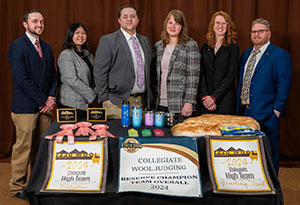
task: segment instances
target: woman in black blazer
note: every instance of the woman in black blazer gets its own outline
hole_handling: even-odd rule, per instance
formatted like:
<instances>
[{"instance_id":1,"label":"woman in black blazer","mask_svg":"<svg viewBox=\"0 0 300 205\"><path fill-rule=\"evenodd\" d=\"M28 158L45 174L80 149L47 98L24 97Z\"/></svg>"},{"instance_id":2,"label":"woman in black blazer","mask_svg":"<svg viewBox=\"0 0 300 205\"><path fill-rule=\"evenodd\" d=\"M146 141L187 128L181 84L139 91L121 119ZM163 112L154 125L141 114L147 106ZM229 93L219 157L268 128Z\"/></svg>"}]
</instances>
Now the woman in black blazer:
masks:
<instances>
[{"instance_id":1,"label":"woman in black blazer","mask_svg":"<svg viewBox=\"0 0 300 205\"><path fill-rule=\"evenodd\" d=\"M208 32L206 36L208 43L204 43L201 49L201 64L200 87L200 95L202 102L200 105L200 113L202 114L206 113L225 114L234 114L236 107L236 94L235 79L237 72L239 57L239 48L236 44L237 34L234 24L228 14L222 11L217 11L212 17L208 26Z\"/></svg>"}]
</instances>

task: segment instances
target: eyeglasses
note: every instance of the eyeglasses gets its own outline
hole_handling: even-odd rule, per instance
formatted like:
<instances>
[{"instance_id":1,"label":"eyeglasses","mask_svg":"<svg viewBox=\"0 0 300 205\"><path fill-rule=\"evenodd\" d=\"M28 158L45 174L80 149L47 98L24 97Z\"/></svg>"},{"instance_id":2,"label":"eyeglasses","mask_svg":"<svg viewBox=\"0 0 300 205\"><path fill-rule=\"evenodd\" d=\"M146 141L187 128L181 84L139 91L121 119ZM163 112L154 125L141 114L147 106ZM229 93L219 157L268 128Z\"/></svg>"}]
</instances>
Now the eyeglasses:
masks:
<instances>
[{"instance_id":1,"label":"eyeglasses","mask_svg":"<svg viewBox=\"0 0 300 205\"><path fill-rule=\"evenodd\" d=\"M253 30L249 32L251 33L249 34L257 34L255 33L262 34L263 32L267 32L270 30Z\"/></svg>"},{"instance_id":2,"label":"eyeglasses","mask_svg":"<svg viewBox=\"0 0 300 205\"><path fill-rule=\"evenodd\" d=\"M215 24L219 26L222 25L223 26L227 26L229 24L226 22L220 22L216 21Z\"/></svg>"}]
</instances>

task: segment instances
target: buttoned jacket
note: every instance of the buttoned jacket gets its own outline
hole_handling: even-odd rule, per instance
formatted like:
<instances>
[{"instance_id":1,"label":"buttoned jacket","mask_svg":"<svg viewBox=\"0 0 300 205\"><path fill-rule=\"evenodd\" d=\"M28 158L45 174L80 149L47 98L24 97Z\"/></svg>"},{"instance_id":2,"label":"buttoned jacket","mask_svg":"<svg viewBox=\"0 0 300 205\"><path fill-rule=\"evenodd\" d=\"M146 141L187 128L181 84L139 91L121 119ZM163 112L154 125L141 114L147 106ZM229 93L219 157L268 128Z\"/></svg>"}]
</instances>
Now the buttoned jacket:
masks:
<instances>
[{"instance_id":1,"label":"buttoned jacket","mask_svg":"<svg viewBox=\"0 0 300 205\"><path fill-rule=\"evenodd\" d=\"M291 81L291 73L292 71L291 58L287 51L275 46L271 42L264 53L255 68L255 69L251 80L249 94L250 107L249 114L261 123L263 123L274 115L274 110L278 111L282 114L285 109L285 105L289 92ZM240 98L243 79L245 65L253 48L251 48L242 53L239 79L239 83L237 95L237 103L238 101L237 111L239 110L240 104Z\"/></svg>"},{"instance_id":2,"label":"buttoned jacket","mask_svg":"<svg viewBox=\"0 0 300 205\"><path fill-rule=\"evenodd\" d=\"M58 58L58 68L60 76L61 84L60 88L58 91L57 101L63 105L83 110L86 110L88 106L88 103L92 102L95 98L97 94L95 90L92 88L91 75L93 75L90 70L86 62L72 49L64 49L60 54ZM90 62L93 64L94 59L91 53L84 49L84 55L88 56Z\"/></svg>"},{"instance_id":3,"label":"buttoned jacket","mask_svg":"<svg viewBox=\"0 0 300 205\"><path fill-rule=\"evenodd\" d=\"M8 57L11 68L12 75L13 79L13 94L11 106L11 112L22 114L23 113L37 113L47 100L49 95L55 97L55 93L57 86L57 77L54 64L54 60L52 50L49 44L40 39L39 41L42 52L43 57L41 59L35 47L27 36L26 34L25 34L13 42L10 46L8 53Z\"/></svg>"},{"instance_id":4,"label":"buttoned jacket","mask_svg":"<svg viewBox=\"0 0 300 205\"><path fill-rule=\"evenodd\" d=\"M216 100L217 109L213 111L208 111L201 103L200 108L202 113L229 114L235 114L236 104L236 90L235 83L237 75L239 59L239 47L235 44L231 44L227 46L221 46L215 55L214 48L209 47L207 43L204 43L201 49L201 64L200 87L200 98L209 95L213 96Z\"/></svg>"},{"instance_id":5,"label":"buttoned jacket","mask_svg":"<svg viewBox=\"0 0 300 205\"><path fill-rule=\"evenodd\" d=\"M110 100L113 104L117 105L121 104L123 100L127 100L130 95L134 85L136 76L133 62L131 52L126 39L124 35L120 29L118 31L101 37L98 46L96 53L94 70L94 74L95 78L96 88L99 98L99 102ZM152 91L150 87L150 68L152 61L152 50L150 42L148 38L144 36L137 33L136 35L141 46L143 50L145 59L144 66L145 81L146 95L146 100L148 108L149 108L153 98Z\"/></svg>"}]
</instances>

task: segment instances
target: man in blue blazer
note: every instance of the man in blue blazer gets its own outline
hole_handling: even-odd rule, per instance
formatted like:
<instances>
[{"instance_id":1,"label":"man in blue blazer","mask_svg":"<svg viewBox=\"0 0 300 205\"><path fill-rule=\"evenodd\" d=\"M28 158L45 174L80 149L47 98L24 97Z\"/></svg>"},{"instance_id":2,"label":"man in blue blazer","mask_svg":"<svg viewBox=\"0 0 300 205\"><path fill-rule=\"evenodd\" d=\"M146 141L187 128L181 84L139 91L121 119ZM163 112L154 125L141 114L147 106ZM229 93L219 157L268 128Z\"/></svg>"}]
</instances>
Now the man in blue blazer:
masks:
<instances>
[{"instance_id":1,"label":"man in blue blazer","mask_svg":"<svg viewBox=\"0 0 300 205\"><path fill-rule=\"evenodd\" d=\"M276 172L278 174L280 161L279 144L279 124L280 118L284 113L285 103L286 103L289 92L291 80L291 71L292 71L290 54L280 48L273 45L270 41L271 34L269 21L260 18L253 21L250 34L254 46L243 53L241 59L239 82L237 97L238 99L238 109L240 115L250 116L257 120L261 124L261 129L269 139L271 146L273 164Z\"/></svg>"},{"instance_id":2,"label":"man in blue blazer","mask_svg":"<svg viewBox=\"0 0 300 205\"><path fill-rule=\"evenodd\" d=\"M11 116L16 129L16 141L13 146L11 159L12 173L10 183L9 181L11 195L22 199L27 200L27 195L25 190L27 185L27 168L30 163L32 167L39 144L41 135L51 123L51 112L55 104L55 92L57 84L56 74L53 55L51 47L45 42L39 39L44 29L44 19L42 13L38 10L32 10L25 13L23 19L23 25L26 31L24 35L13 42L10 46L8 53L9 62L11 67L11 71L13 79L13 96L11 106Z\"/></svg>"},{"instance_id":3,"label":"man in blue blazer","mask_svg":"<svg viewBox=\"0 0 300 205\"><path fill-rule=\"evenodd\" d=\"M152 59L152 50L150 42L148 38L135 32L139 21L137 8L131 5L121 6L118 12L118 21L121 28L115 32L101 37L97 48L94 66L94 71L96 88L99 98L99 103L103 103L103 107L107 109L107 117L113 119L120 119L121 115L121 104L123 100L128 100L131 105L137 105L149 108L152 100L152 92L150 86L150 67Z\"/></svg>"}]
</instances>

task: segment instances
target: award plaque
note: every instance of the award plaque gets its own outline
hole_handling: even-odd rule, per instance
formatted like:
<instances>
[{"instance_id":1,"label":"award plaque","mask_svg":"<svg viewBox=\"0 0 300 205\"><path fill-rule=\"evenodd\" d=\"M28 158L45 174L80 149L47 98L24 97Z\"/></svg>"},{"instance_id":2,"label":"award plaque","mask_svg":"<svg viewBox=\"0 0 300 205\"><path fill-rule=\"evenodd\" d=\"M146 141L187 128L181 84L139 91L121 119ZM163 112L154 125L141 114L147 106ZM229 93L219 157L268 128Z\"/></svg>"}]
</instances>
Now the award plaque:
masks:
<instances>
[{"instance_id":1,"label":"award plaque","mask_svg":"<svg viewBox=\"0 0 300 205\"><path fill-rule=\"evenodd\" d=\"M107 120L106 108L88 108L87 111L87 121L92 122L106 122Z\"/></svg>"},{"instance_id":2,"label":"award plaque","mask_svg":"<svg viewBox=\"0 0 300 205\"><path fill-rule=\"evenodd\" d=\"M57 111L57 122L60 123L66 123L77 122L77 112L76 108L58 108Z\"/></svg>"}]
</instances>

